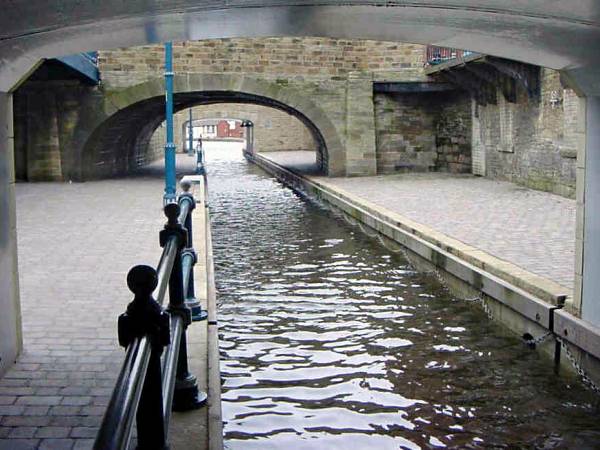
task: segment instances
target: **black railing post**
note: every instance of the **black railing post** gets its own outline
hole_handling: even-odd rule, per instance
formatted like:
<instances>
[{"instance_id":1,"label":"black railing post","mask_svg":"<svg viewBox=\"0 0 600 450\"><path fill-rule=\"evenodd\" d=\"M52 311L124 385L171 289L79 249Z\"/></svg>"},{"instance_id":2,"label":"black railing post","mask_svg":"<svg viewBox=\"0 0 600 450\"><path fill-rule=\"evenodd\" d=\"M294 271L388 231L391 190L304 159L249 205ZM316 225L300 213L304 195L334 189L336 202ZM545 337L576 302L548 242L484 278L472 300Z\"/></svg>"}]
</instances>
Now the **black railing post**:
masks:
<instances>
[{"instance_id":1,"label":"black railing post","mask_svg":"<svg viewBox=\"0 0 600 450\"><path fill-rule=\"evenodd\" d=\"M186 305L183 287L182 251L187 245L187 231L179 222L180 208L179 204L174 203L165 205L164 212L169 220L160 234L160 243L163 247L171 237L175 236L177 240L177 251L169 280L169 304L167 310L172 317L177 316L182 320L184 329L181 335L177 365L177 371L173 399L173 410L181 411L199 408L205 404L207 397L206 393L199 392L196 377L190 373L188 367L186 329L191 323L191 309Z\"/></svg>"},{"instance_id":2,"label":"black railing post","mask_svg":"<svg viewBox=\"0 0 600 450\"><path fill-rule=\"evenodd\" d=\"M188 208L184 223L184 227L187 231L187 245L182 254L184 275L188 277L187 290L184 294L186 305L191 309L192 315L192 321L201 321L207 319L207 312L202 310L200 303L196 298L195 293L193 267L197 261L197 257L193 247L193 227L192 212L196 207L196 202L194 196L189 191L191 188L191 183L186 180L180 183L182 192L177 199L181 209L186 202Z\"/></svg>"},{"instance_id":3,"label":"black railing post","mask_svg":"<svg viewBox=\"0 0 600 450\"><path fill-rule=\"evenodd\" d=\"M121 315L118 322L119 342L121 346L128 347L135 339L147 336L150 341L151 347L150 357L136 415L139 450L163 450L168 448L166 440L166 432L163 412L162 379L160 358L164 346L169 344L170 324L169 317L151 295L158 283L157 273L152 267L140 265L134 267L129 271L127 279L128 286L135 295L134 300L128 305L126 313Z\"/></svg>"}]
</instances>

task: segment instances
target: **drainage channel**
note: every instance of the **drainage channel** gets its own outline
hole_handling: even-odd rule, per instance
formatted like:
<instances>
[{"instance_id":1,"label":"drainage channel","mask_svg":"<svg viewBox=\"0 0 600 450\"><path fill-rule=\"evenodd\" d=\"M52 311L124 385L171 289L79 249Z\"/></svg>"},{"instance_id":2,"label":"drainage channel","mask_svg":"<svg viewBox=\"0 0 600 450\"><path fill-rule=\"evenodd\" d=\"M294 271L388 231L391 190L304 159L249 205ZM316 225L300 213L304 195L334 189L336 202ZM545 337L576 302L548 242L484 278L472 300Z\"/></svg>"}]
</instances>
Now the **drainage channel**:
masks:
<instances>
[{"instance_id":1,"label":"drainage channel","mask_svg":"<svg viewBox=\"0 0 600 450\"><path fill-rule=\"evenodd\" d=\"M594 448L600 440L597 396L571 376L554 374L552 361L527 347L523 342L489 320L483 312L466 301L454 298L433 275L417 272L401 254L394 253L311 202L300 198L257 167L246 162L238 150L212 150L207 152L215 266L218 292L223 412L226 449L309 449L486 448Z\"/></svg>"}]
</instances>

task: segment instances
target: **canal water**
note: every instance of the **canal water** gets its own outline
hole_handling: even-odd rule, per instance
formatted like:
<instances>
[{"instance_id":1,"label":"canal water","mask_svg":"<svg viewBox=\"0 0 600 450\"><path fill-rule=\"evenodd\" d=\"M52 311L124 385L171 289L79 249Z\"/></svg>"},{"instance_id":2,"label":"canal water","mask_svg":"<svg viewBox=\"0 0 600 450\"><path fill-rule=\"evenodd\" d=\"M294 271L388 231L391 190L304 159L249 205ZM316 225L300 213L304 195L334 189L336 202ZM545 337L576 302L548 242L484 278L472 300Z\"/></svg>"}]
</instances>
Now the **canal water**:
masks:
<instances>
[{"instance_id":1,"label":"canal water","mask_svg":"<svg viewBox=\"0 0 600 450\"><path fill-rule=\"evenodd\" d=\"M554 376L551 362L496 325L477 306L453 297L433 275L416 272L402 255L395 254L335 216L300 197L242 158L240 150L209 150L207 160L218 295L225 446L229 449L328 449L509 448L600 448L600 418L596 396L572 378Z\"/></svg>"}]
</instances>

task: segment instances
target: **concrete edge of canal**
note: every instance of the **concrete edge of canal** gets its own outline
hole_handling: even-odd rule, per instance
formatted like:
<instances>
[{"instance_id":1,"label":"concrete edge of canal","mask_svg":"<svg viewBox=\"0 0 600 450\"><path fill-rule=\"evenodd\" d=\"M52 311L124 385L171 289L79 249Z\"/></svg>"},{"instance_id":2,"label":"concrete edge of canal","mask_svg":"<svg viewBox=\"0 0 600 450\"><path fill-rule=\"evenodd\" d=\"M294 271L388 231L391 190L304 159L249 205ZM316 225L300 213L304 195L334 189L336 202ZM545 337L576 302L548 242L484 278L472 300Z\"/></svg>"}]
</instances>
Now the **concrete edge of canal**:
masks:
<instances>
[{"instance_id":1,"label":"concrete edge of canal","mask_svg":"<svg viewBox=\"0 0 600 450\"><path fill-rule=\"evenodd\" d=\"M581 320L568 311L570 291L560 285L449 237L443 234L346 192L321 179L297 173L281 166L264 155L245 153L246 158L277 178L281 182L302 195L323 202L378 234L383 240L400 245L410 262L420 271L435 271L456 296L466 299L475 299L491 318L502 324L520 337L541 338L535 348L553 358L558 368L585 373L596 386L600 385L600 329Z\"/></svg>"},{"instance_id":2,"label":"concrete edge of canal","mask_svg":"<svg viewBox=\"0 0 600 450\"><path fill-rule=\"evenodd\" d=\"M207 406L198 410L181 413L174 412L170 428L170 450L202 449L215 450L223 450L223 429L221 405L221 382L216 298L210 217L204 181L201 177L201 183L192 185L192 191L196 200L196 208L192 211L193 223L193 238L197 259L194 269L195 293L202 307L208 314L208 320L193 323L188 329L189 361L191 372L197 376L199 389L208 393Z\"/></svg>"}]
</instances>

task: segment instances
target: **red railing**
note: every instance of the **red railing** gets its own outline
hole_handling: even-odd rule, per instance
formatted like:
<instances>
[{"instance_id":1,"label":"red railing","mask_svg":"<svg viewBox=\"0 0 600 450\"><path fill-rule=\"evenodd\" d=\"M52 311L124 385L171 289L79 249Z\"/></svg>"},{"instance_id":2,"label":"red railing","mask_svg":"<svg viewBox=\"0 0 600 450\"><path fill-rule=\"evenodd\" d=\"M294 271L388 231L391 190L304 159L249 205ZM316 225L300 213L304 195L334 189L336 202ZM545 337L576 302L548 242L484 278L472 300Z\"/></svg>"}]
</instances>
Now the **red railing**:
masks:
<instances>
[{"instance_id":1,"label":"red railing","mask_svg":"<svg viewBox=\"0 0 600 450\"><path fill-rule=\"evenodd\" d=\"M434 65L442 63L452 59L461 58L471 54L476 53L471 51L452 48L433 46L426 46L426 60L428 65Z\"/></svg>"}]
</instances>

